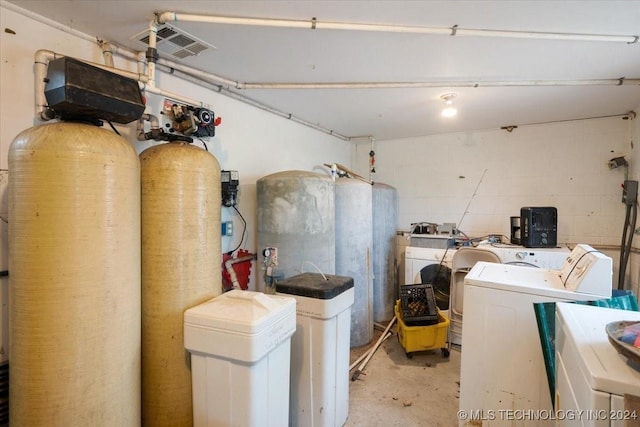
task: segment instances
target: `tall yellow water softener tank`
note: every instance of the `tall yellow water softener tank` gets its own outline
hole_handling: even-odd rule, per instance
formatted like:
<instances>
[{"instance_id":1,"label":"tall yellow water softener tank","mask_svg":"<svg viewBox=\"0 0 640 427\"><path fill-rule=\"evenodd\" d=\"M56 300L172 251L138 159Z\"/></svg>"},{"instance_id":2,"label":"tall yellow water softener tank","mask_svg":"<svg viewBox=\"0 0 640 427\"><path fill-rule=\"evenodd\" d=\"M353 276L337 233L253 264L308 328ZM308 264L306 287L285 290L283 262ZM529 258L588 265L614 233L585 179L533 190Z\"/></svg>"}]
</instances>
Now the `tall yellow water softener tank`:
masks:
<instances>
[{"instance_id":1,"label":"tall yellow water softener tank","mask_svg":"<svg viewBox=\"0 0 640 427\"><path fill-rule=\"evenodd\" d=\"M221 294L222 290L221 262L221 198L220 167L215 157L208 152L183 142L171 142L146 149L140 154L142 194L142 409L143 425L150 427L192 427L193 417L190 358L183 341L183 314L185 310Z\"/></svg>"},{"instance_id":2,"label":"tall yellow water softener tank","mask_svg":"<svg viewBox=\"0 0 640 427\"><path fill-rule=\"evenodd\" d=\"M9 150L9 177L10 363L10 425L15 426L140 426L140 407L140 189L139 160L133 148L121 137L110 131L87 124L53 123L30 128L16 136Z\"/></svg>"}]
</instances>

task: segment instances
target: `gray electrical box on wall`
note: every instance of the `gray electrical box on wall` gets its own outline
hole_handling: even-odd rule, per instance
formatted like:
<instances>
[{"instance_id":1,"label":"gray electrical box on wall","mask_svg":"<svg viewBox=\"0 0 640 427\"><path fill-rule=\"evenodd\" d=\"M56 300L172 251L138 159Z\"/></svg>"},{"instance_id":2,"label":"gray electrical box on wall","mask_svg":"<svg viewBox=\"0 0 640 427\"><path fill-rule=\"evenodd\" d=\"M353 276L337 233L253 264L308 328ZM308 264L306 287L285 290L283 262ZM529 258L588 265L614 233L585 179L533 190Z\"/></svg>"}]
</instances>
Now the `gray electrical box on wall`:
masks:
<instances>
[{"instance_id":1,"label":"gray electrical box on wall","mask_svg":"<svg viewBox=\"0 0 640 427\"><path fill-rule=\"evenodd\" d=\"M625 180L623 186L622 198L622 202L629 206L633 206L637 203L638 185L638 181L630 180Z\"/></svg>"},{"instance_id":2,"label":"gray electrical box on wall","mask_svg":"<svg viewBox=\"0 0 640 427\"><path fill-rule=\"evenodd\" d=\"M221 170L221 185L222 201L222 205L226 207L232 207L236 205L237 201L238 190L239 182L239 175L238 171L232 170Z\"/></svg>"}]
</instances>

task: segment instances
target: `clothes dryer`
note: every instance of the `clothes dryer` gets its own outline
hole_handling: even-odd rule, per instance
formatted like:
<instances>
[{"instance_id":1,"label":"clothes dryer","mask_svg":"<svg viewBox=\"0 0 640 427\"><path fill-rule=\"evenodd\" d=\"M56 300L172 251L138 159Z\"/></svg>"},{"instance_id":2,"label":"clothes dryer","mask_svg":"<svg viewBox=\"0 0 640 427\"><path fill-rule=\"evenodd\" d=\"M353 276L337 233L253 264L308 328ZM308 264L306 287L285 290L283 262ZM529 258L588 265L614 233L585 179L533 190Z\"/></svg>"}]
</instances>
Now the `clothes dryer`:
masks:
<instances>
[{"instance_id":1,"label":"clothes dryer","mask_svg":"<svg viewBox=\"0 0 640 427\"><path fill-rule=\"evenodd\" d=\"M409 246L405 248L405 284L415 284L426 283L423 278L430 279L429 284L435 279L434 291L436 295L436 301L440 310L446 315L448 314L452 259L456 249L454 248L435 248L415 247Z\"/></svg>"},{"instance_id":2,"label":"clothes dryer","mask_svg":"<svg viewBox=\"0 0 640 427\"><path fill-rule=\"evenodd\" d=\"M523 246L498 243L491 243L484 241L476 246L476 248L491 251L495 253L500 257L501 263L558 270L561 268L570 252L569 247L543 248L526 248Z\"/></svg>"}]
</instances>

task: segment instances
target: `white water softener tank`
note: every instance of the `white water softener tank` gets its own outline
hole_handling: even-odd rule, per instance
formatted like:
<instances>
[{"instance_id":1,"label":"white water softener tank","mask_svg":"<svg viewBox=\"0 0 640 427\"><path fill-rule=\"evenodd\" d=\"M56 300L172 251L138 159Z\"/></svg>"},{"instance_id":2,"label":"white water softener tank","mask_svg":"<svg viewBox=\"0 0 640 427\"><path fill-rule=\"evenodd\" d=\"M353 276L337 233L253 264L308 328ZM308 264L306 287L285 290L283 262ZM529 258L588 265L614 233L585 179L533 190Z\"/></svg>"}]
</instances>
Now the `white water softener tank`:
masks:
<instances>
[{"instance_id":1,"label":"white water softener tank","mask_svg":"<svg viewBox=\"0 0 640 427\"><path fill-rule=\"evenodd\" d=\"M184 346L191 354L191 364L193 395L193 427L253 426L281 427L289 424L289 384L291 337L296 328L295 298L238 290L232 290L184 312Z\"/></svg>"},{"instance_id":2,"label":"white water softener tank","mask_svg":"<svg viewBox=\"0 0 640 427\"><path fill-rule=\"evenodd\" d=\"M349 277L326 275L315 273L305 273L288 278L277 284L277 292L281 295L293 296L296 300L296 331L291 340L291 371L290 426L303 426L326 427L341 426L347 421L349 406L349 370L351 307L354 300L353 279Z\"/></svg>"},{"instance_id":3,"label":"white water softener tank","mask_svg":"<svg viewBox=\"0 0 640 427\"><path fill-rule=\"evenodd\" d=\"M183 314L185 310L221 294L222 290L221 259L221 207L221 174L218 162L212 154L198 147L182 142L172 142L151 147L140 153L141 171L142 225L142 418L144 427L192 427L192 391L190 366L183 342Z\"/></svg>"},{"instance_id":4,"label":"white water softener tank","mask_svg":"<svg viewBox=\"0 0 640 427\"><path fill-rule=\"evenodd\" d=\"M372 216L372 186L359 180L344 177L336 179L336 274L354 278L354 302L351 315L351 335L350 344L351 348L365 345L372 341L374 334L373 305L373 288L372 247L373 243Z\"/></svg>"},{"instance_id":5,"label":"white water softener tank","mask_svg":"<svg viewBox=\"0 0 640 427\"><path fill-rule=\"evenodd\" d=\"M24 131L15 138L9 150L9 250L10 398L10 425L15 426L140 426L140 167L135 151L127 141L113 132L92 125L75 123L52 123L34 127Z\"/></svg>"}]
</instances>

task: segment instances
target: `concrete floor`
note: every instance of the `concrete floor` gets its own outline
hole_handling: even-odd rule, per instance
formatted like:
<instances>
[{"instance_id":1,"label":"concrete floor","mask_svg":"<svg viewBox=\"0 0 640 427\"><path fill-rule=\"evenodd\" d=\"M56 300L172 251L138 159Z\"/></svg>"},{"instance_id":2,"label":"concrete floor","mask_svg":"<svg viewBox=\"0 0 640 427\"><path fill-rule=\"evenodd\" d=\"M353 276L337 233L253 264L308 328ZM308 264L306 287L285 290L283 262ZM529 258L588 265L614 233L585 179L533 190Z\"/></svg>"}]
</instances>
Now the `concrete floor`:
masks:
<instances>
[{"instance_id":1,"label":"concrete floor","mask_svg":"<svg viewBox=\"0 0 640 427\"><path fill-rule=\"evenodd\" d=\"M349 416L344 427L367 426L409 426L450 427L458 425L457 414L459 402L460 356L459 348L453 347L449 358L445 358L439 349L413 353L413 359L408 359L394 329L392 334L377 350L357 380L349 382ZM370 345L351 349L351 363L376 342L381 333L377 330L374 339Z\"/></svg>"}]
</instances>

